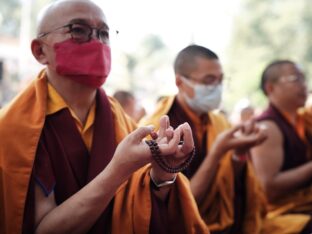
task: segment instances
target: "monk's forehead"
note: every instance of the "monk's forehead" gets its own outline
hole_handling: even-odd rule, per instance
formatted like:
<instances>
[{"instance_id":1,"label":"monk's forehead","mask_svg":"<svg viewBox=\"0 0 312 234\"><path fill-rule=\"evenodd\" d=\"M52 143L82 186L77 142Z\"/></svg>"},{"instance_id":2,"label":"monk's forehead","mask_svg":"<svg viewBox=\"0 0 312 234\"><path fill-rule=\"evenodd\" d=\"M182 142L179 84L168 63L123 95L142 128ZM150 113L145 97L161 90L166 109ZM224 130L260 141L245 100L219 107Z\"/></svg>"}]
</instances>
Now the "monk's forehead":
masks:
<instances>
[{"instance_id":1,"label":"monk's forehead","mask_svg":"<svg viewBox=\"0 0 312 234\"><path fill-rule=\"evenodd\" d=\"M105 16L102 10L98 6L91 2L78 0L79 1L70 0L62 1L52 5L46 12L43 16L39 25L39 31L43 32L47 31L52 30L57 27L64 25L75 19L82 19L89 23L90 25L95 26L101 26L105 23L107 26L107 21Z\"/></svg>"}]
</instances>

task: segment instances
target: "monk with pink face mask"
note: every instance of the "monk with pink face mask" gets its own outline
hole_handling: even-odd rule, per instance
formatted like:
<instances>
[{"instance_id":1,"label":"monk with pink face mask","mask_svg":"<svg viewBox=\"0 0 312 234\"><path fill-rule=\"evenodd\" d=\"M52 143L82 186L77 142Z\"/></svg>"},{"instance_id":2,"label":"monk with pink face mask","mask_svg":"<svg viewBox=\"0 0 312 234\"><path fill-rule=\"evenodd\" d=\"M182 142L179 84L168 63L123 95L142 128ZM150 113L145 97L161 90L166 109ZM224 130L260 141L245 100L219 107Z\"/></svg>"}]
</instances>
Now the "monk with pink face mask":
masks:
<instances>
[{"instance_id":1,"label":"monk with pink face mask","mask_svg":"<svg viewBox=\"0 0 312 234\"><path fill-rule=\"evenodd\" d=\"M37 61L45 66L33 83L6 107L0 111L0 234L23 233L137 233L141 234L158 233L209 233L200 216L189 188L187 179L179 172L186 167L194 155L195 150L190 126L185 123L174 129L170 125L169 116L162 116L159 120L161 127L157 134L152 126L136 127L135 123L127 117L116 100L107 96L101 86L105 83L111 68L111 53L109 45L109 28L104 14L100 8L89 0L63 0L53 2L43 10L38 25L37 36L31 43L32 52ZM146 139L150 135L155 137L151 140ZM180 144L181 137L185 141Z\"/></svg>"}]
</instances>

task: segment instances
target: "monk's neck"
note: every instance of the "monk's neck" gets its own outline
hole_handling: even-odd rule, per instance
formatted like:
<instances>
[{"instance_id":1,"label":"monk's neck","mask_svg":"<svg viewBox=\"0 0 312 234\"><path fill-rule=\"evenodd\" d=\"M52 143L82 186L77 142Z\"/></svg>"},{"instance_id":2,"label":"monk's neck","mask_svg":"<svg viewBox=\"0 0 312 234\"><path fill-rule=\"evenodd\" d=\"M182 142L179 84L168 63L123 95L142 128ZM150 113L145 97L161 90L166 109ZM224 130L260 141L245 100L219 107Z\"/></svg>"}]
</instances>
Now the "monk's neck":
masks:
<instances>
[{"instance_id":1,"label":"monk's neck","mask_svg":"<svg viewBox=\"0 0 312 234\"><path fill-rule=\"evenodd\" d=\"M196 118L201 118L199 117L203 114L197 113L190 108L187 103L185 99L185 98L182 93L179 92L177 95L177 100L180 105L184 111L185 111L189 114L187 115L191 115L191 117Z\"/></svg>"},{"instance_id":2,"label":"monk's neck","mask_svg":"<svg viewBox=\"0 0 312 234\"><path fill-rule=\"evenodd\" d=\"M89 111L91 107L95 100L96 93L96 89L94 88L88 87L79 83L76 82L69 79L58 77L58 79L49 78L49 81L57 91L62 97L67 104L71 108L83 124L85 124Z\"/></svg>"}]
</instances>

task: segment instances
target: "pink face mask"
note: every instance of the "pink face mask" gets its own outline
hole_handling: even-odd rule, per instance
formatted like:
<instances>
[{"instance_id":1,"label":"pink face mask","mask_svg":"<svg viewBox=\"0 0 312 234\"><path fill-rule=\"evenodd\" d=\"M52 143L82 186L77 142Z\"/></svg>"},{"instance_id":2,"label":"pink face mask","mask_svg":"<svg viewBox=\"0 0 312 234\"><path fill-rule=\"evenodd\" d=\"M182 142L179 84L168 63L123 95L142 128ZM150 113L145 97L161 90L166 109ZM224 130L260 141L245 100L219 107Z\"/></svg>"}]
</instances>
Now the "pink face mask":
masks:
<instances>
[{"instance_id":1,"label":"pink face mask","mask_svg":"<svg viewBox=\"0 0 312 234\"><path fill-rule=\"evenodd\" d=\"M56 72L60 75L64 76L77 82L91 87L97 88L104 84L106 79L109 74L111 67L111 54L110 47L96 40L91 40L90 42L82 43L77 43L70 39L56 44L55 43L54 48L56 56Z\"/></svg>"}]
</instances>

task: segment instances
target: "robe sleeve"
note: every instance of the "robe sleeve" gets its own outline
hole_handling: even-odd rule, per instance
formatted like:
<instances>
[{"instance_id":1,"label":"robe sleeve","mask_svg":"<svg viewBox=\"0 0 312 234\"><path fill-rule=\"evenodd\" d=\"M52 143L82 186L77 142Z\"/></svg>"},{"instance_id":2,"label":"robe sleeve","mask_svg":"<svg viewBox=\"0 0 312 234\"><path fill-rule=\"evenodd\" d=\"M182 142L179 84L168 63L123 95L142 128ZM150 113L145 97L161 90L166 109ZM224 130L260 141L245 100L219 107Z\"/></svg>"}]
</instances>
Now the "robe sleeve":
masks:
<instances>
[{"instance_id":1,"label":"robe sleeve","mask_svg":"<svg viewBox=\"0 0 312 234\"><path fill-rule=\"evenodd\" d=\"M53 191L56 183L55 177L49 155L42 141L40 141L37 149L35 162L34 165L34 179L37 184L41 187L46 197L47 196Z\"/></svg>"}]
</instances>

